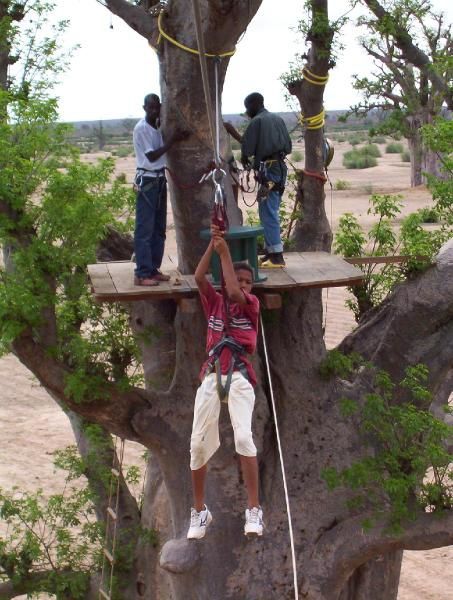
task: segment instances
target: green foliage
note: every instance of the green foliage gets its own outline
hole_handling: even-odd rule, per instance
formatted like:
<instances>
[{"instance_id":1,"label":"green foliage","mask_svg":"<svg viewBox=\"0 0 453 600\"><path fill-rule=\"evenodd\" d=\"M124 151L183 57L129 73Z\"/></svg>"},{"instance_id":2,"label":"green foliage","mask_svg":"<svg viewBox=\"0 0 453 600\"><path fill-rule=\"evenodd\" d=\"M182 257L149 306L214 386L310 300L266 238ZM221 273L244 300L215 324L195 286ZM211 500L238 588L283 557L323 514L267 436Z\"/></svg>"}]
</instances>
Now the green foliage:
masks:
<instances>
[{"instance_id":1,"label":"green foliage","mask_svg":"<svg viewBox=\"0 0 453 600\"><path fill-rule=\"evenodd\" d=\"M334 185L334 189L338 191L348 190L351 189L351 185L349 181L339 179L339 180L336 181Z\"/></svg>"},{"instance_id":2,"label":"green foliage","mask_svg":"<svg viewBox=\"0 0 453 600\"><path fill-rule=\"evenodd\" d=\"M377 217L377 221L366 234L356 218L348 212L340 218L339 228L335 240L335 251L347 257L395 255L398 251L410 255L414 255L414 259L409 261L404 269L389 263L378 270L374 264L358 266L364 274L364 283L349 289L355 298L348 300L347 305L353 312L357 321L371 308L380 304L397 283L403 280L405 275L412 274L425 265L426 261L418 261L415 257L422 255L431 258L438 247L438 240L434 241L428 252L426 238L433 239L432 233L421 231L409 218L404 220L399 239L392 229L392 222L401 211L401 202L399 196L385 195L373 195L370 200L370 207L367 212Z\"/></svg>"},{"instance_id":3,"label":"green foliage","mask_svg":"<svg viewBox=\"0 0 453 600\"><path fill-rule=\"evenodd\" d=\"M40 42L38 24L44 21L50 6L34 2L29 9L39 16L32 23L36 35L31 40L25 39L26 48L21 80L14 81L7 91L0 91L0 131L0 241L9 254L6 266L0 273L0 353L8 352L14 340L26 331L38 341L40 332L50 326L56 335L46 351L64 365L67 372L67 394L79 401L104 396L106 383L114 381L124 388L142 381L137 346L130 332L127 313L124 307L113 307L107 310L94 302L87 286L86 265L96 261L96 249L110 227L130 230L130 216L135 200L133 191L114 179L114 159L106 159L90 165L80 161L77 150L67 143L69 127L57 123L57 102L48 95L56 76L64 67L64 60L57 55L58 43L46 38ZM14 40L21 39L18 32Z\"/></svg>"},{"instance_id":4,"label":"green foliage","mask_svg":"<svg viewBox=\"0 0 453 600\"><path fill-rule=\"evenodd\" d=\"M438 223L439 221L439 215L435 208L426 206L420 209L417 212L420 216L423 223Z\"/></svg>"},{"instance_id":5,"label":"green foliage","mask_svg":"<svg viewBox=\"0 0 453 600\"><path fill-rule=\"evenodd\" d=\"M0 515L6 527L6 531L0 538L0 579L8 579L17 585L26 584L32 572L48 572L47 576L31 590L35 593L52 590L56 594L63 594L76 600L85 598L91 570L99 568L100 564L103 536L102 527L96 520L91 493L88 488L66 485L64 493L52 495L46 499L41 489L34 493L20 493L15 487L11 493L0 489Z\"/></svg>"},{"instance_id":6,"label":"green foliage","mask_svg":"<svg viewBox=\"0 0 453 600\"><path fill-rule=\"evenodd\" d=\"M303 153L297 150L294 150L291 155L291 160L294 162L298 162L302 161L303 157Z\"/></svg>"},{"instance_id":7,"label":"green foliage","mask_svg":"<svg viewBox=\"0 0 453 600\"><path fill-rule=\"evenodd\" d=\"M385 151L386 153L391 154L398 154L402 153L404 149L402 144L400 143L392 142L388 144L387 145Z\"/></svg>"},{"instance_id":8,"label":"green foliage","mask_svg":"<svg viewBox=\"0 0 453 600\"><path fill-rule=\"evenodd\" d=\"M384 136L374 135L372 138L373 143L378 144L384 144L388 141L387 140Z\"/></svg>"},{"instance_id":9,"label":"green foliage","mask_svg":"<svg viewBox=\"0 0 453 600\"><path fill-rule=\"evenodd\" d=\"M442 512L453 508L453 457L446 448L446 443L453 433L453 428L436 419L427 411L431 397L426 387L428 372L424 365L416 365L407 369L405 378L396 386L386 372L374 372L373 392L365 394L359 402L344 397L339 403L343 418L354 420L362 434L364 443L368 448L365 457L342 470L331 468L325 469L322 475L330 490L342 486L352 489L353 495L349 503L350 508L372 510L374 520L385 514L390 531L399 531L407 520L413 518L421 511ZM408 399L403 402L395 402L395 395L403 393Z\"/></svg>"},{"instance_id":10,"label":"green foliage","mask_svg":"<svg viewBox=\"0 0 453 600\"><path fill-rule=\"evenodd\" d=\"M120 158L124 158L134 154L134 150L132 146L118 146L117 148L112 151L112 155L117 157Z\"/></svg>"},{"instance_id":11,"label":"green foliage","mask_svg":"<svg viewBox=\"0 0 453 600\"><path fill-rule=\"evenodd\" d=\"M123 185L127 184L127 177L125 173L121 173L117 175L115 179L119 184Z\"/></svg>"},{"instance_id":12,"label":"green foliage","mask_svg":"<svg viewBox=\"0 0 453 600\"><path fill-rule=\"evenodd\" d=\"M371 156L376 158L381 157L381 153L377 145L373 143L368 143L359 150L363 153L363 154Z\"/></svg>"},{"instance_id":13,"label":"green foliage","mask_svg":"<svg viewBox=\"0 0 453 600\"><path fill-rule=\"evenodd\" d=\"M344 153L343 160L343 167L350 169L363 169L373 167L377 165L377 161L375 157L367 151L367 147L359 149L355 149L351 151Z\"/></svg>"},{"instance_id":14,"label":"green foliage","mask_svg":"<svg viewBox=\"0 0 453 600\"><path fill-rule=\"evenodd\" d=\"M363 365L364 363L363 359L356 353L352 353L347 355L336 349L334 349L327 352L325 359L322 362L319 367L319 372L322 378L328 379L334 376L338 376L342 379L348 379L351 375L357 371L358 367Z\"/></svg>"},{"instance_id":15,"label":"green foliage","mask_svg":"<svg viewBox=\"0 0 453 600\"><path fill-rule=\"evenodd\" d=\"M407 163L411 161L411 158L409 150L405 150L400 154L401 158L401 161Z\"/></svg>"},{"instance_id":16,"label":"green foliage","mask_svg":"<svg viewBox=\"0 0 453 600\"><path fill-rule=\"evenodd\" d=\"M441 228L444 238L447 239L452 233L453 221L453 121L445 119L438 118L433 125L425 126L422 131L423 137L426 144L430 149L436 153L440 160L440 166L442 177L438 178L431 175L427 176L429 189L432 193L435 203L435 207L440 216Z\"/></svg>"}]
</instances>

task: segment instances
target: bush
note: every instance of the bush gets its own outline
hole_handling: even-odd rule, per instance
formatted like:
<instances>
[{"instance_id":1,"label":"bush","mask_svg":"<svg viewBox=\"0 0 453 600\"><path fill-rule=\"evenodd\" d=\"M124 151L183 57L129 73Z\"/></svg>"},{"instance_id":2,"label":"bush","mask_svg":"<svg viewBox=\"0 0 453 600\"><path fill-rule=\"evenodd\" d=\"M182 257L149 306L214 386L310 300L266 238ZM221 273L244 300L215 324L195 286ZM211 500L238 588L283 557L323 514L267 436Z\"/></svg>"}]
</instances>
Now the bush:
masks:
<instances>
[{"instance_id":1,"label":"bush","mask_svg":"<svg viewBox=\"0 0 453 600\"><path fill-rule=\"evenodd\" d=\"M299 162L303 159L303 155L301 151L296 150L292 152L291 156L291 160L294 162Z\"/></svg>"},{"instance_id":2,"label":"bush","mask_svg":"<svg viewBox=\"0 0 453 600\"><path fill-rule=\"evenodd\" d=\"M359 150L352 150L344 154L343 161L343 166L349 169L363 169L373 167L377 165L377 161L375 157L363 152Z\"/></svg>"},{"instance_id":3,"label":"bush","mask_svg":"<svg viewBox=\"0 0 453 600\"><path fill-rule=\"evenodd\" d=\"M386 153L399 154L403 152L404 150L403 145L400 143L392 142L386 145Z\"/></svg>"},{"instance_id":4,"label":"bush","mask_svg":"<svg viewBox=\"0 0 453 600\"><path fill-rule=\"evenodd\" d=\"M125 173L121 173L116 176L116 181L121 184L126 184L127 182L126 174Z\"/></svg>"},{"instance_id":5,"label":"bush","mask_svg":"<svg viewBox=\"0 0 453 600\"><path fill-rule=\"evenodd\" d=\"M402 162L410 162L411 158L410 157L410 152L407 150L405 150L400 154Z\"/></svg>"},{"instance_id":6,"label":"bush","mask_svg":"<svg viewBox=\"0 0 453 600\"><path fill-rule=\"evenodd\" d=\"M351 185L348 181L339 179L335 182L334 187L335 190L339 191L351 189Z\"/></svg>"},{"instance_id":7,"label":"bush","mask_svg":"<svg viewBox=\"0 0 453 600\"><path fill-rule=\"evenodd\" d=\"M132 146L120 146L113 151L112 154L117 157L122 158L126 157L132 154L133 154L134 151Z\"/></svg>"},{"instance_id":8,"label":"bush","mask_svg":"<svg viewBox=\"0 0 453 600\"><path fill-rule=\"evenodd\" d=\"M381 153L377 145L373 143L369 143L361 148L360 147L360 152L365 155L371 156L377 158L377 157L381 157Z\"/></svg>"},{"instance_id":9,"label":"bush","mask_svg":"<svg viewBox=\"0 0 453 600\"><path fill-rule=\"evenodd\" d=\"M420 209L417 212L420 216L423 223L438 223L439 221L439 215L437 211L432 207L424 207Z\"/></svg>"},{"instance_id":10,"label":"bush","mask_svg":"<svg viewBox=\"0 0 453 600\"><path fill-rule=\"evenodd\" d=\"M372 138L373 143L378 144L383 144L387 142L387 139L383 136L376 136Z\"/></svg>"}]
</instances>

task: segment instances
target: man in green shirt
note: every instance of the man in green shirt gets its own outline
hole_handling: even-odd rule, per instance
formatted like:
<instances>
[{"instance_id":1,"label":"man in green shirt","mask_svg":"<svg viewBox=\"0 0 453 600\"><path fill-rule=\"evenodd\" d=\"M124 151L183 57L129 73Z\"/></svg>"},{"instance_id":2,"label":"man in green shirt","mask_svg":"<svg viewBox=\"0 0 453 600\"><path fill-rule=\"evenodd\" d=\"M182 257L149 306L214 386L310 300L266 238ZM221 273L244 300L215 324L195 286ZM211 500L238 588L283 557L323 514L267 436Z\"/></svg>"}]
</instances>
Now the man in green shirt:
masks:
<instances>
[{"instance_id":1,"label":"man in green shirt","mask_svg":"<svg viewBox=\"0 0 453 600\"><path fill-rule=\"evenodd\" d=\"M266 257L261 263L261 267L281 267L285 265L283 255L283 247L280 231L279 209L287 175L287 168L284 161L285 156L291 152L292 146L290 137L283 119L265 109L263 96L256 92L247 96L244 101L246 113L251 120L243 136L229 123L224 124L225 128L235 139L241 143L241 161L245 169L253 167L257 174L257 179L260 185L260 190L258 194L260 220L263 227L266 247Z\"/></svg>"}]
</instances>

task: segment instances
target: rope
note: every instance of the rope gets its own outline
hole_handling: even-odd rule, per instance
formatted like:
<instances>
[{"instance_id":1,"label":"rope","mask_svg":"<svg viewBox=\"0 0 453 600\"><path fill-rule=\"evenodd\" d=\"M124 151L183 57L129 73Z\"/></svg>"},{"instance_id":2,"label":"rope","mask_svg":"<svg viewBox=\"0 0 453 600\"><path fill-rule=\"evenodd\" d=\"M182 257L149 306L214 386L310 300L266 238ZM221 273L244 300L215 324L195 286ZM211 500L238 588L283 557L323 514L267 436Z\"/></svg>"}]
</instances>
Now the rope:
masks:
<instances>
[{"instance_id":1,"label":"rope","mask_svg":"<svg viewBox=\"0 0 453 600\"><path fill-rule=\"evenodd\" d=\"M275 400L274 396L269 362L262 315L260 313L260 325L263 343L267 373L271 398L272 408L275 426L280 462L282 473L288 521L291 550L294 587L294 594L295 600L299 600L298 591L297 568L295 550L293 530L289 498L284 462L278 423Z\"/></svg>"},{"instance_id":2,"label":"rope","mask_svg":"<svg viewBox=\"0 0 453 600\"><path fill-rule=\"evenodd\" d=\"M315 130L320 129L324 126L325 120L325 110L323 109L319 114L307 117L301 114L299 120L301 124L306 126L306 129L311 130Z\"/></svg>"},{"instance_id":3,"label":"rope","mask_svg":"<svg viewBox=\"0 0 453 600\"><path fill-rule=\"evenodd\" d=\"M319 180L323 183L327 182L327 177L322 173L315 172L309 171L305 169L301 169L301 172L306 176L314 178Z\"/></svg>"},{"instance_id":4,"label":"rope","mask_svg":"<svg viewBox=\"0 0 453 600\"><path fill-rule=\"evenodd\" d=\"M236 51L236 48L230 51L225 52L216 54L210 53L206 53L203 44L203 50L200 46L199 41L198 42L199 50L194 49L187 46L179 42L175 39L165 32L162 26L162 11L158 17L158 24L159 34L168 41L180 49L195 55L200 55L200 53L206 57L213 58L220 57L218 58L230 57L234 55Z\"/></svg>"},{"instance_id":5,"label":"rope","mask_svg":"<svg viewBox=\"0 0 453 600\"><path fill-rule=\"evenodd\" d=\"M220 161L217 152L216 140L217 138L214 120L212 112L212 103L210 90L204 41L202 30L201 15L198 0L192 0L197 40L202 78L203 87L209 124L214 152L216 167L219 167Z\"/></svg>"},{"instance_id":6,"label":"rope","mask_svg":"<svg viewBox=\"0 0 453 600\"><path fill-rule=\"evenodd\" d=\"M102 568L99 591L99 596L100 600L104 598L111 598L111 594L113 586L113 581L115 556L117 537L118 510L119 506L120 481L122 466L124 455L125 440L121 437L120 444L120 449L119 458L117 452L118 438L116 436L114 448L109 491L109 497L107 515ZM109 589L107 593L103 588L106 568L106 558L110 563ZM110 536L109 527L110 521L113 521L113 530L111 538L111 553L107 548ZM116 479L115 503L114 516L111 514L112 508L111 506L114 493L114 479ZM118 462L118 468L116 468L115 458Z\"/></svg>"},{"instance_id":7,"label":"rope","mask_svg":"<svg viewBox=\"0 0 453 600\"><path fill-rule=\"evenodd\" d=\"M320 76L313 73L306 67L303 68L302 74L305 80L314 85L322 86L326 85L329 78L329 76Z\"/></svg>"}]
</instances>

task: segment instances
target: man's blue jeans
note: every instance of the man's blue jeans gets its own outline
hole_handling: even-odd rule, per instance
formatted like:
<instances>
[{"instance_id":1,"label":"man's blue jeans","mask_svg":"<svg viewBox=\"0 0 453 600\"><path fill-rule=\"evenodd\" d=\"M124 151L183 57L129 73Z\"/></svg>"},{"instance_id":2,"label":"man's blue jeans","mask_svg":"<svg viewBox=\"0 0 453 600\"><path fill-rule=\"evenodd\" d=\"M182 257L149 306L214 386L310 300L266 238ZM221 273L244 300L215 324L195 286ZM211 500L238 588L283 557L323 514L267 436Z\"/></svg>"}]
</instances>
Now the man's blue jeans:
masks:
<instances>
[{"instance_id":1,"label":"man's blue jeans","mask_svg":"<svg viewBox=\"0 0 453 600\"><path fill-rule=\"evenodd\" d=\"M259 215L261 223L264 229L264 234L266 249L267 253L279 253L283 252L283 244L281 238L279 211L282 196L280 192L271 190L265 199L259 200ZM271 180L278 183L286 180L286 167L275 174L266 170L266 177Z\"/></svg>"},{"instance_id":2,"label":"man's blue jeans","mask_svg":"<svg viewBox=\"0 0 453 600\"><path fill-rule=\"evenodd\" d=\"M141 177L138 182L139 186L136 201L136 217L134 239L134 244L136 264L135 275L141 278L151 277L157 274L162 262L166 236L167 194L165 177Z\"/></svg>"}]
</instances>

